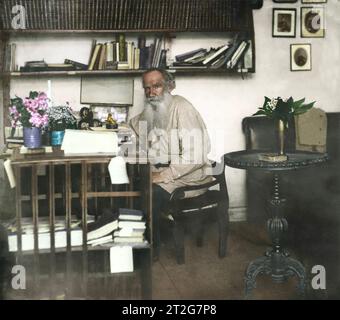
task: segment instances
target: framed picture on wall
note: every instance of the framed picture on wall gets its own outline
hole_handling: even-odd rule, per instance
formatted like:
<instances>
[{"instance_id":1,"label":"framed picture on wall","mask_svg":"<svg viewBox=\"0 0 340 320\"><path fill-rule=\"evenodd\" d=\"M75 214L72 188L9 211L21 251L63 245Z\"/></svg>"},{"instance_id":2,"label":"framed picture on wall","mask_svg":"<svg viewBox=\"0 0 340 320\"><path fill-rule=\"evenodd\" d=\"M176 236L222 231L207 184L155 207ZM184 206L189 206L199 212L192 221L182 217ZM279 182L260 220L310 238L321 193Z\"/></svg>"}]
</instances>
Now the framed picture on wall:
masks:
<instances>
[{"instance_id":1,"label":"framed picture on wall","mask_svg":"<svg viewBox=\"0 0 340 320\"><path fill-rule=\"evenodd\" d=\"M290 59L291 71L309 71L312 69L311 56L311 44L291 44L290 49Z\"/></svg>"},{"instance_id":2,"label":"framed picture on wall","mask_svg":"<svg viewBox=\"0 0 340 320\"><path fill-rule=\"evenodd\" d=\"M292 8L287 9L283 8L274 8L273 10L272 29L272 36L275 37L295 37L296 31L296 9L290 9Z\"/></svg>"},{"instance_id":3,"label":"framed picture on wall","mask_svg":"<svg viewBox=\"0 0 340 320\"><path fill-rule=\"evenodd\" d=\"M301 0L302 3L325 3L328 1L326 0Z\"/></svg>"},{"instance_id":4,"label":"framed picture on wall","mask_svg":"<svg viewBox=\"0 0 340 320\"><path fill-rule=\"evenodd\" d=\"M320 7L301 7L301 37L310 38L321 38L325 37L324 10L324 8Z\"/></svg>"},{"instance_id":5,"label":"framed picture on wall","mask_svg":"<svg viewBox=\"0 0 340 320\"><path fill-rule=\"evenodd\" d=\"M296 0L273 0L273 2L278 3L295 3L298 1Z\"/></svg>"}]
</instances>

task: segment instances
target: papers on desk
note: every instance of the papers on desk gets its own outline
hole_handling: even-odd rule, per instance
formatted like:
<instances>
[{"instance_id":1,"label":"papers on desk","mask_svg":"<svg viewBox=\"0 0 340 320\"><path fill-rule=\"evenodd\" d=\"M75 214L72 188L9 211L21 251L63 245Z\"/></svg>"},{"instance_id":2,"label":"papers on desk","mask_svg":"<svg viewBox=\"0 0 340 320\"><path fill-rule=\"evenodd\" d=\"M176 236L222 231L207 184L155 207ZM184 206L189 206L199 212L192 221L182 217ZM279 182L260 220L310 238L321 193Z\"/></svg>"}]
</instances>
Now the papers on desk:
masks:
<instances>
[{"instance_id":1,"label":"papers on desk","mask_svg":"<svg viewBox=\"0 0 340 320\"><path fill-rule=\"evenodd\" d=\"M119 150L117 133L113 132L108 132L81 130L74 130L66 129L65 134L61 148L64 152L65 155L97 154L100 153L113 155L117 154Z\"/></svg>"}]
</instances>

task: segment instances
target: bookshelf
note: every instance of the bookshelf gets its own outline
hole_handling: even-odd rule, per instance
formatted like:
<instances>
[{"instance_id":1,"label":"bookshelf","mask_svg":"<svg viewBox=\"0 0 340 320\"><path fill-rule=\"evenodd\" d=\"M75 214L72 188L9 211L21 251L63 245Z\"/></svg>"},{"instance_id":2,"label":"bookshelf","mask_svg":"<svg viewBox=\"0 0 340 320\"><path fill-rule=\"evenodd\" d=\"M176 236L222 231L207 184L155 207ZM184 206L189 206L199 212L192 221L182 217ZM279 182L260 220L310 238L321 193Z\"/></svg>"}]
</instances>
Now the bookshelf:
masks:
<instances>
[{"instance_id":1,"label":"bookshelf","mask_svg":"<svg viewBox=\"0 0 340 320\"><path fill-rule=\"evenodd\" d=\"M112 186L107 179L108 174L107 165L112 157L107 155L83 156L64 156L57 147L53 153L48 155L23 155L15 153L12 160L12 164L16 179L16 202L17 250L11 252L18 263L27 266L27 278L30 285L26 298L31 294L34 296L40 292L44 283L54 288L57 282L65 281L65 291L68 298L78 295L84 298L91 292L91 279L100 278L107 282L116 275L110 275L108 257L110 246L92 246L87 243L87 227L83 227L82 238L82 244L73 246L71 242L72 233L71 218L75 211L80 210L82 225L87 226L88 214L98 214L103 207L116 209L124 203L125 207L137 207L144 213L147 228L144 235L147 242L132 244L135 270L131 277L140 276L140 299L151 299L152 295L151 262L152 252L152 217L151 194L151 173L150 166L145 159L139 158L137 164L134 157L131 162L126 158L127 170L130 181L130 185L118 186ZM24 233L22 228L24 217L32 218L34 229L34 250L24 250L22 237ZM38 222L47 214L50 231L50 244L49 249L41 249L38 230ZM57 232L54 228L56 224L56 217L66 218L67 243L65 247L57 247L56 241L54 237ZM105 260L101 269L93 271L92 266L97 263L95 256ZM47 173L44 178L38 174L38 167L44 167ZM65 258L64 267L58 266L57 261L61 256ZM43 257L48 254L50 258L46 262ZM55 298L51 290L51 299ZM46 184L46 189L40 186ZM65 212L62 216L59 211Z\"/></svg>"},{"instance_id":2,"label":"bookshelf","mask_svg":"<svg viewBox=\"0 0 340 320\"><path fill-rule=\"evenodd\" d=\"M26 21L25 29L13 29L12 22L13 15L11 10L16 1L8 0L3 0L0 5L0 71L0 98L3 106L9 106L11 80L18 79L50 78L89 77L93 75L100 76L119 76L123 75L132 77L140 75L144 70L90 70L23 72L10 72L5 69L5 47L15 36L28 37L53 37L57 36L68 37L72 36L76 37L85 35L93 39L97 39L104 35L113 37L117 34L126 34L127 36L143 34L150 38L162 35L167 38L171 46L176 43L183 34L194 35L201 33L212 35L219 33L224 33L228 36L246 32L251 44L252 59L251 68L247 68L247 73L255 73L255 41L254 26L252 10L259 8L261 1L208 0L115 0L110 1L102 0L35 0L23 2L26 12ZM189 68L170 68L177 76L206 75L222 75L227 76L244 75L235 69ZM8 125L7 107L3 107L3 122Z\"/></svg>"}]
</instances>

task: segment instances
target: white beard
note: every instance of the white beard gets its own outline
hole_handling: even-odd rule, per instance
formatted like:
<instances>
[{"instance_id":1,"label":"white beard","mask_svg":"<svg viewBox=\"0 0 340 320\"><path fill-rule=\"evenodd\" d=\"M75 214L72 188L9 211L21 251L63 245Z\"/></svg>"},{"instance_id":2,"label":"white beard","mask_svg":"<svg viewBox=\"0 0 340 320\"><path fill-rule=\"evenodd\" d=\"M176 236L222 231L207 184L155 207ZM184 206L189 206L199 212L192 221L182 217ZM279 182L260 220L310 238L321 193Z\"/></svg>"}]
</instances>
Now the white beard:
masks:
<instances>
[{"instance_id":1,"label":"white beard","mask_svg":"<svg viewBox=\"0 0 340 320\"><path fill-rule=\"evenodd\" d=\"M162 95L164 96L147 98L145 100L145 106L144 117L147 122L148 126L148 132L155 128L160 129L166 130L168 125L169 117L169 107L173 98L171 94L166 92Z\"/></svg>"}]
</instances>

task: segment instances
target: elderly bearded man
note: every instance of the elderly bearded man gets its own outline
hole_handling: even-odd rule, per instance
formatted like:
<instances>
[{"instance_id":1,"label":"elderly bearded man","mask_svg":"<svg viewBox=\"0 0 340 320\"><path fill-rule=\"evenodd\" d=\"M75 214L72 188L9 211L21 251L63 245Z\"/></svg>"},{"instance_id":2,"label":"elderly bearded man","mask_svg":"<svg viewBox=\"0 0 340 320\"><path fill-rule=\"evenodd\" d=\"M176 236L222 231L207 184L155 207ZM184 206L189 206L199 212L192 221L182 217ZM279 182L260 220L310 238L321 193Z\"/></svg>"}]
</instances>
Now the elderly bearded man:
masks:
<instances>
[{"instance_id":1,"label":"elderly bearded man","mask_svg":"<svg viewBox=\"0 0 340 320\"><path fill-rule=\"evenodd\" d=\"M148 159L152 164L153 198L153 220L154 260L159 256L160 234L159 225L161 213L166 212L170 195L176 188L191 185L199 185L211 181L212 177L208 172L211 167L206 155L210 150L210 143L205 124L197 110L184 97L170 94L175 85L170 74L161 69L154 68L146 71L142 77L145 94L145 108L141 114L132 119L130 123L140 143L142 139L147 139L148 147ZM204 190L198 190L184 195L191 197L201 194Z\"/></svg>"}]
</instances>

